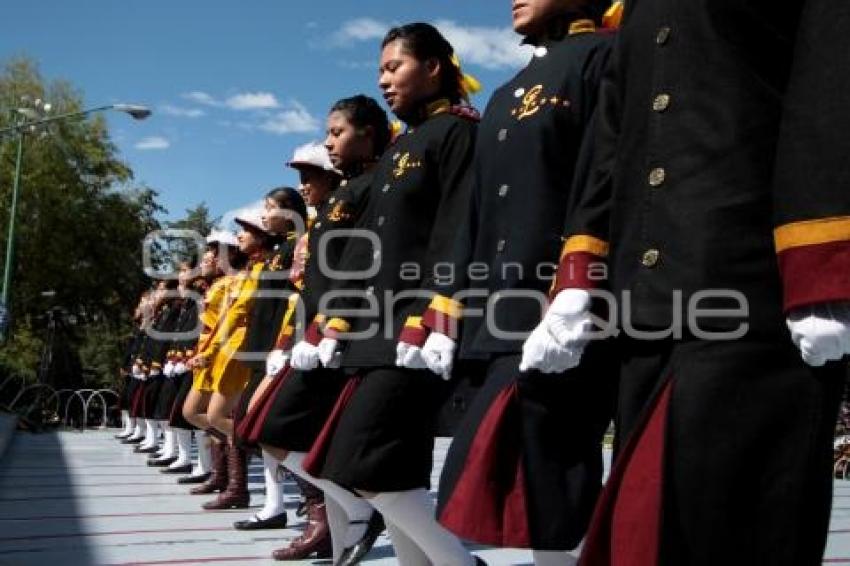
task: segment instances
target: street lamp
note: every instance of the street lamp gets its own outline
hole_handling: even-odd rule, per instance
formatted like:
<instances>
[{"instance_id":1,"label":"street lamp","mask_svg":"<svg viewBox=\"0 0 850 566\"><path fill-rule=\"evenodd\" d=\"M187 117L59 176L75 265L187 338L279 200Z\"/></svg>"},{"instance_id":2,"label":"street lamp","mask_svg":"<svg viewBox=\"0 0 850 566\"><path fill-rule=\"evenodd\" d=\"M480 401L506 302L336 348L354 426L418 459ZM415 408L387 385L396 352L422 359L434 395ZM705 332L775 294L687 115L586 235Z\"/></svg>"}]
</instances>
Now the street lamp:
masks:
<instances>
[{"instance_id":1,"label":"street lamp","mask_svg":"<svg viewBox=\"0 0 850 566\"><path fill-rule=\"evenodd\" d=\"M16 215L20 183L24 138L26 132L46 124L70 119L83 117L94 113L112 110L126 113L136 120L144 120L152 114L151 110L145 106L120 103L91 108L85 110L50 116L44 116L51 111L51 106L38 99L34 102L36 108L19 108L11 111L13 118L16 114L22 118L10 127L0 129L0 137L13 133L18 134L18 143L7 239L5 263L2 286L0 293L0 341L6 341L10 315L9 298L11 288L12 268L14 249L14 237L16 225ZM28 102L29 98L22 98L23 102Z\"/></svg>"}]
</instances>

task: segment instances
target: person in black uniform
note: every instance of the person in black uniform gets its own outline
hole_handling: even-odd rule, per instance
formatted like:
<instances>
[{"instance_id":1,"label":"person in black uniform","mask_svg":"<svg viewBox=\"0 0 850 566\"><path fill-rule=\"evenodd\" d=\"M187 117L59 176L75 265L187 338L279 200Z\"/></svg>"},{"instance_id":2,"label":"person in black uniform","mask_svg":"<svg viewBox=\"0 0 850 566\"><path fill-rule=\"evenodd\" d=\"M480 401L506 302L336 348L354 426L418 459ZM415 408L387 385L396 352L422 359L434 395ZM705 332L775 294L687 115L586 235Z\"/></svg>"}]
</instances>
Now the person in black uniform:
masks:
<instances>
[{"instance_id":1,"label":"person in black uniform","mask_svg":"<svg viewBox=\"0 0 850 566\"><path fill-rule=\"evenodd\" d=\"M279 376L286 364L295 327L303 329L306 321L312 321L325 294L335 282L330 271L340 267L348 236L342 231L352 229L364 209L376 161L384 151L390 139L390 128L386 114L374 99L360 95L338 101L331 109L327 122L327 136L321 155L310 160L296 159L294 164L301 173L309 205L316 207L317 215L306 236L306 255L299 303L294 303L275 355L270 356L268 374L276 379L277 389L261 408L258 437L265 453L276 462L292 462L294 471L321 488L329 486L330 492L326 500L312 501L308 509L309 528L288 547L275 552L274 557L279 560L303 559L314 553L318 556L333 556L338 561L346 547L353 546L366 534L354 532L351 540L346 540L349 521L362 518L347 516L344 510L333 498L338 486L304 475L300 462L314 442L346 382L345 375L341 370L321 368L305 372L289 371ZM331 191L318 190L312 177L329 167L337 169L343 175L338 189ZM375 524L369 534L372 544L382 529ZM365 518L370 519L371 507L362 501Z\"/></svg>"},{"instance_id":2,"label":"person in black uniform","mask_svg":"<svg viewBox=\"0 0 850 566\"><path fill-rule=\"evenodd\" d=\"M291 187L281 187L269 191L265 198L261 220L264 227L276 241L267 256L260 274L247 329L245 350L246 362L251 367L251 377L237 408L236 442L242 446L256 446L239 433L241 421L245 419L252 397L256 394L261 394L266 385L266 358L274 346L289 299L296 289L290 278L298 237L305 232L307 211L305 202L297 190ZM277 472L276 466L270 469L264 456L266 496L263 509L246 521L237 521L234 526L238 529L273 528L285 528L287 517L283 504L282 478Z\"/></svg>"},{"instance_id":3,"label":"person in black uniform","mask_svg":"<svg viewBox=\"0 0 850 566\"><path fill-rule=\"evenodd\" d=\"M812 566L822 562L831 502L832 437L843 384L841 357L850 352L850 168L847 161L850 109L843 97L850 87L850 4L827 1L674 3L666 0L629 0L610 72L603 81L591 169L583 196L569 222L554 303L527 343L524 362L538 368L575 364L582 358L590 296L604 270L620 308L617 313L621 355L615 466L598 505L582 553L581 563L591 566L628 563L638 565L758 564Z\"/></svg>"},{"instance_id":4,"label":"person in black uniform","mask_svg":"<svg viewBox=\"0 0 850 566\"><path fill-rule=\"evenodd\" d=\"M132 437L136 427L136 419L130 414L132 402L139 380L135 378L133 370L137 356L145 335L144 324L144 307L149 298L150 290L146 290L141 296L133 315L133 331L127 342L122 365L119 371L121 383L120 409L123 422L123 430L114 437L122 441Z\"/></svg>"},{"instance_id":5,"label":"person in black uniform","mask_svg":"<svg viewBox=\"0 0 850 566\"><path fill-rule=\"evenodd\" d=\"M178 458L178 445L175 431L167 424L170 420L171 410L180 386L180 381L175 378L174 372L175 362L179 361L178 353L181 349L180 338L194 329L197 324L197 311L191 301L186 300L189 281L187 275L192 269L190 263L183 263L179 265L177 295L174 299L172 305L179 312L170 336L165 337L163 347L166 352L162 372L163 378L154 412L154 419L164 431L165 440L159 453L148 461L149 466L166 467L174 463Z\"/></svg>"},{"instance_id":6,"label":"person in black uniform","mask_svg":"<svg viewBox=\"0 0 850 566\"><path fill-rule=\"evenodd\" d=\"M493 546L533 548L535 564L564 566L573 560L565 551L574 549L584 536L602 481L602 439L614 411L614 379L610 353L599 346L580 371L554 376L518 371L524 337L537 325L557 262L574 172L584 134L595 110L599 81L609 55L614 34L597 28L611 2L578 0L530 0L514 3L514 28L534 49L528 66L494 93L484 115L476 141L475 190L464 237L471 247L471 257L459 256L455 262L457 298L447 294L434 298L424 324L431 331L421 356L434 372L449 372L460 325L461 295L469 312L478 316L464 317L460 358L482 361L466 370L485 379L456 433L442 472L438 513L441 523L462 538ZM467 277L469 260L478 271Z\"/></svg>"},{"instance_id":7,"label":"person in black uniform","mask_svg":"<svg viewBox=\"0 0 850 566\"><path fill-rule=\"evenodd\" d=\"M180 311L179 300L176 296L177 279L160 281L154 299L155 320L146 336L141 359L141 365L146 371L141 399L141 416L144 420L146 428L145 440L133 450L138 453L155 454L160 450L158 445L162 421L157 418L157 405L164 378L162 372L166 359L168 340L168 335L175 330L179 321Z\"/></svg>"},{"instance_id":8,"label":"person in black uniform","mask_svg":"<svg viewBox=\"0 0 850 566\"><path fill-rule=\"evenodd\" d=\"M144 441L146 433L146 425L142 416L142 402L146 370L143 366L142 356L148 339L148 332L155 320L154 302L156 294L156 289L152 288L144 294L143 298L138 307L140 312L136 313L140 316L139 330L140 334L132 352L132 360L129 372L131 380L131 389L128 393L128 408L129 416L135 424L132 434L120 442L123 444L131 444L138 445Z\"/></svg>"},{"instance_id":9,"label":"person in black uniform","mask_svg":"<svg viewBox=\"0 0 850 566\"><path fill-rule=\"evenodd\" d=\"M361 494L384 516L401 563L430 561L436 564L470 565L476 562L458 540L436 522L427 489L430 483L436 418L446 383L429 371L395 367L397 344L403 333L416 332L431 295L438 285L433 266L451 254L461 220L466 216L472 185L472 162L478 115L471 107L461 104L465 98L463 74L453 60L453 48L432 25L415 23L390 30L382 44L379 86L394 113L407 124L408 130L390 147L376 167L367 208L358 226L374 234L374 242L361 236L351 240L345 254L346 271L366 270L366 276L348 283L346 292L357 291L354 301L341 296L322 309L303 340L293 349L292 367L312 371L320 362L326 367L340 364L359 373L349 384L304 465L309 473ZM338 501L352 520L363 522L362 499L342 496ZM371 307L351 316L350 308L364 303ZM341 558L341 564L359 551L354 546ZM346 344L340 359L337 347Z\"/></svg>"},{"instance_id":10,"label":"person in black uniform","mask_svg":"<svg viewBox=\"0 0 850 566\"><path fill-rule=\"evenodd\" d=\"M181 311L174 338L169 347L168 360L163 369L163 374L166 378L160 397L157 410L166 424L166 430L171 436L170 452L164 452L160 458L148 463L152 465L165 466L161 473L172 474L187 474L191 472L191 450L192 426L182 416L182 407L192 383L192 376L186 364L192 356L199 334L199 316L198 307L203 296L199 286L205 280L191 277L194 271L193 263L185 263L180 269L178 292L180 293Z\"/></svg>"}]
</instances>

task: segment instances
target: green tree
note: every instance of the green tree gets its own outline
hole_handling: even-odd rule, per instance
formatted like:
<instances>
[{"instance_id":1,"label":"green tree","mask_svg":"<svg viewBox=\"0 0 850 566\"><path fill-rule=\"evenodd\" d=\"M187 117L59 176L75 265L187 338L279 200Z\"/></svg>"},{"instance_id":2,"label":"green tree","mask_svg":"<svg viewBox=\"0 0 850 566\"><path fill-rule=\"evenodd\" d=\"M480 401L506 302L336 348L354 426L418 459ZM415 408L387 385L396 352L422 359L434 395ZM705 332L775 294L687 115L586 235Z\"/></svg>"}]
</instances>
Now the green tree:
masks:
<instances>
[{"instance_id":1,"label":"green tree","mask_svg":"<svg viewBox=\"0 0 850 566\"><path fill-rule=\"evenodd\" d=\"M165 244L170 258L173 263L170 267L174 269L177 263L190 261L193 257L197 260L198 253L197 244L198 238L204 238L220 222L220 217L212 218L209 208L204 201L196 206L186 210L186 216L179 220L166 223L167 229L185 231L193 233L195 237L185 237L169 236L165 238Z\"/></svg>"},{"instance_id":2,"label":"green tree","mask_svg":"<svg viewBox=\"0 0 850 566\"><path fill-rule=\"evenodd\" d=\"M120 341L129 333L129 317L141 291L149 284L143 269L141 248L147 234L161 227L155 216L163 212L154 189L134 184L132 169L120 159L102 115L86 119L61 121L42 131L28 132L25 138L11 302L13 332L8 343L0 349L0 375L13 371L33 377L30 365L33 355L40 357L44 344L46 310L62 313L62 327L70 330L55 334L54 340L62 340L60 350L69 349L100 384L113 379L119 364ZM0 108L16 108L23 96L50 102L56 114L84 109L82 93L65 80L44 81L35 63L26 58L8 60L0 75ZM0 141L0 249L5 249L7 226L17 139L8 137ZM9 125L12 115L0 115L0 127ZM10 359L25 360L26 369ZM102 352L112 352L105 361ZM71 362L68 371L78 371ZM67 376L70 381L77 381L77 376Z\"/></svg>"}]
</instances>

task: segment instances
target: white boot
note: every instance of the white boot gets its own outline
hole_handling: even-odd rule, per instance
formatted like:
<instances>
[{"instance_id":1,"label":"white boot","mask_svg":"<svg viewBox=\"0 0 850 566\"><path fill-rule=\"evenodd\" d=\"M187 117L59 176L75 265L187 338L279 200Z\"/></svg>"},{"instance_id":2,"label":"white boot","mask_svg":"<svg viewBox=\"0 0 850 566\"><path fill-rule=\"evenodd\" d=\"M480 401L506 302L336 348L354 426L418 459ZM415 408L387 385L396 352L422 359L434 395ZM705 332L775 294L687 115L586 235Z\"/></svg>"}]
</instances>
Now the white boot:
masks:
<instances>
[{"instance_id":1,"label":"white boot","mask_svg":"<svg viewBox=\"0 0 850 566\"><path fill-rule=\"evenodd\" d=\"M158 431L156 426L156 422L152 419L144 419L145 431L144 441L139 446L140 449L149 449L157 445L158 438Z\"/></svg>"},{"instance_id":2,"label":"white boot","mask_svg":"<svg viewBox=\"0 0 850 566\"><path fill-rule=\"evenodd\" d=\"M187 466L191 464L191 431L182 429L176 429L171 431L174 438L177 449L177 460L171 464L168 468L173 469Z\"/></svg>"},{"instance_id":3,"label":"white boot","mask_svg":"<svg viewBox=\"0 0 850 566\"><path fill-rule=\"evenodd\" d=\"M139 440L145 438L144 429L145 431L144 424L144 420L140 418L136 419L134 431L132 435L128 440Z\"/></svg>"},{"instance_id":4,"label":"white boot","mask_svg":"<svg viewBox=\"0 0 850 566\"><path fill-rule=\"evenodd\" d=\"M210 441L208 435L200 431L196 431L195 436L197 443L197 461L191 475L193 477L205 476L211 472L211 450Z\"/></svg>"}]
</instances>

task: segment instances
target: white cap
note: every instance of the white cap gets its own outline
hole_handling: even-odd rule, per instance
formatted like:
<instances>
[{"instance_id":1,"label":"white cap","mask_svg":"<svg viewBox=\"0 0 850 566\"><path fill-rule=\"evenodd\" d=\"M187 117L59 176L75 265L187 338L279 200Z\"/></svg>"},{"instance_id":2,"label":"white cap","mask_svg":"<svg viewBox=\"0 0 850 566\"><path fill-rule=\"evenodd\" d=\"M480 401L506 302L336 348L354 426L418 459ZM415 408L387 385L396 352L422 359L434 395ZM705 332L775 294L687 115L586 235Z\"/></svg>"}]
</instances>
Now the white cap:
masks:
<instances>
[{"instance_id":1,"label":"white cap","mask_svg":"<svg viewBox=\"0 0 850 566\"><path fill-rule=\"evenodd\" d=\"M222 244L234 247L238 245L236 237L230 230L214 230L206 237L206 242L209 244Z\"/></svg>"},{"instance_id":2,"label":"white cap","mask_svg":"<svg viewBox=\"0 0 850 566\"><path fill-rule=\"evenodd\" d=\"M293 156L292 160L287 163L288 166L297 169L304 167L312 167L333 173L340 174L334 167L331 161L326 147L322 144L318 142L311 142L296 149Z\"/></svg>"},{"instance_id":3,"label":"white cap","mask_svg":"<svg viewBox=\"0 0 850 566\"><path fill-rule=\"evenodd\" d=\"M253 228L265 234L269 233L262 220L263 214L260 209L249 209L241 212L234 218L234 222L245 228Z\"/></svg>"}]
</instances>

